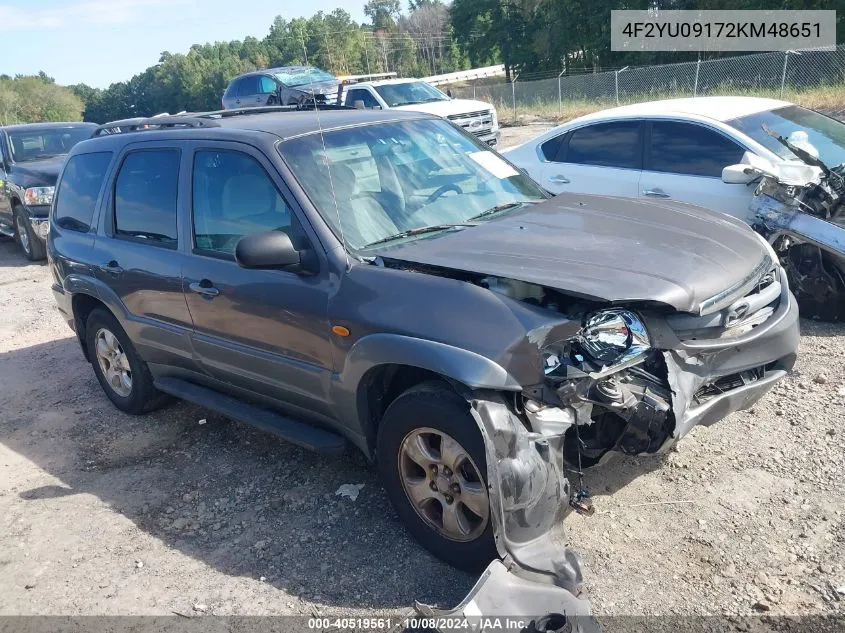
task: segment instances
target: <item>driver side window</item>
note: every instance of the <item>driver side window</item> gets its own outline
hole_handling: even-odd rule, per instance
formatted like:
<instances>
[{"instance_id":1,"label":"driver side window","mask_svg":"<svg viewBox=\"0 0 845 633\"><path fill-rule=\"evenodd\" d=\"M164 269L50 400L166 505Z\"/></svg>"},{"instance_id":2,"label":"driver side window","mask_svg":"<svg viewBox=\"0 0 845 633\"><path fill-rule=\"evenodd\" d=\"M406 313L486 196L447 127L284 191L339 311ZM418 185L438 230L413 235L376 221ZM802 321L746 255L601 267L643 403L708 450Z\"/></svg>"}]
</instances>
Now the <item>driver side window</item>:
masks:
<instances>
[{"instance_id":1,"label":"driver side window","mask_svg":"<svg viewBox=\"0 0 845 633\"><path fill-rule=\"evenodd\" d=\"M263 167L253 158L240 152L203 150L195 153L193 165L192 188L193 225L195 252L227 259L233 259L236 244L243 236L275 230L286 232L297 249L307 247L307 238L294 214Z\"/></svg>"}]
</instances>

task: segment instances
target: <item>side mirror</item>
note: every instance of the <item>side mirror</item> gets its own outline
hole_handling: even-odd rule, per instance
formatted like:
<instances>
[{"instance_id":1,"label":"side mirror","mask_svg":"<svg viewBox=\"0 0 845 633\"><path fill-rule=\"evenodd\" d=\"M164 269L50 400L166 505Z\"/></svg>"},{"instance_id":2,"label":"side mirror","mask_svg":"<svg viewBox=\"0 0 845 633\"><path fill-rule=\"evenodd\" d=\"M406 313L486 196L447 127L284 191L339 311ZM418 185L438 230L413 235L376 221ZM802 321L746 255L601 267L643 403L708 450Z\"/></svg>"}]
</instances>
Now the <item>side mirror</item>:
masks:
<instances>
[{"instance_id":1,"label":"side mirror","mask_svg":"<svg viewBox=\"0 0 845 633\"><path fill-rule=\"evenodd\" d=\"M729 184L747 184L759 177L759 173L747 165L743 164L734 164L724 168L722 172L722 182Z\"/></svg>"},{"instance_id":2,"label":"side mirror","mask_svg":"<svg viewBox=\"0 0 845 633\"><path fill-rule=\"evenodd\" d=\"M235 258L240 267L253 269L276 268L284 268L299 270L303 262L303 253L295 249L288 235L281 231L271 231L242 237L238 242L235 249Z\"/></svg>"}]
</instances>

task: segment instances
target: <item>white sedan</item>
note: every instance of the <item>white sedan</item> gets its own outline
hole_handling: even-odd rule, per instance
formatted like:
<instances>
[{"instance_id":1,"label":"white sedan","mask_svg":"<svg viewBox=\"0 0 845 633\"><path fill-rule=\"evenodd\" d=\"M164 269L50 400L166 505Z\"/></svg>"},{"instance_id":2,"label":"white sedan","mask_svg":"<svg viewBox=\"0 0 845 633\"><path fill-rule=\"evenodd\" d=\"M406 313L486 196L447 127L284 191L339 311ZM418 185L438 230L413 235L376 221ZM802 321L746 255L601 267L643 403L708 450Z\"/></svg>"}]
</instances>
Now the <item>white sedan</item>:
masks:
<instances>
[{"instance_id":1,"label":"white sedan","mask_svg":"<svg viewBox=\"0 0 845 633\"><path fill-rule=\"evenodd\" d=\"M721 179L723 167L739 163L746 151L775 162L796 157L762 129L762 123L785 137L796 135L812 146L827 165L845 163L845 125L824 115L784 101L749 97L701 97L648 102L609 109L569 121L526 143L502 152L516 165L526 170L533 179L554 194L566 192L591 193L616 196L666 198L701 205L747 220L753 187L724 183Z\"/></svg>"}]
</instances>

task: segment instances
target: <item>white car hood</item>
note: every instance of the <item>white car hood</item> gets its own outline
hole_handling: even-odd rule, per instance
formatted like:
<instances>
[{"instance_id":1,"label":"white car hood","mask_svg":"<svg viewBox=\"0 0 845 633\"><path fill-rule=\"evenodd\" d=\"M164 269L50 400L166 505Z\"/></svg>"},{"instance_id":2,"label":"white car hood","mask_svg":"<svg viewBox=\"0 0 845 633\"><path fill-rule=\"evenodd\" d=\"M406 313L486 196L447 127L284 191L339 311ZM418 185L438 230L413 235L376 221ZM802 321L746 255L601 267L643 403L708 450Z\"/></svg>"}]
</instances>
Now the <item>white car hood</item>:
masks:
<instances>
[{"instance_id":1,"label":"white car hood","mask_svg":"<svg viewBox=\"0 0 845 633\"><path fill-rule=\"evenodd\" d=\"M423 112L443 117L459 114L491 110L495 109L489 104L482 101L459 99L440 101L400 106L396 106L390 109Z\"/></svg>"}]
</instances>

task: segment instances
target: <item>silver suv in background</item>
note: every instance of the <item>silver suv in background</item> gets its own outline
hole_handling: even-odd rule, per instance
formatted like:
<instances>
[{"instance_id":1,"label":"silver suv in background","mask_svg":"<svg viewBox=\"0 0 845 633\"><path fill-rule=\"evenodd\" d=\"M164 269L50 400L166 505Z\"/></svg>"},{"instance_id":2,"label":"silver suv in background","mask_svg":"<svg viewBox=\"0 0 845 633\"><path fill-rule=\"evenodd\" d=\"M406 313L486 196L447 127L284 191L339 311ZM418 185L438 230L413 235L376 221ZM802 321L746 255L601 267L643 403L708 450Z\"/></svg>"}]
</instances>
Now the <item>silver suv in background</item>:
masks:
<instances>
[{"instance_id":1,"label":"silver suv in background","mask_svg":"<svg viewBox=\"0 0 845 633\"><path fill-rule=\"evenodd\" d=\"M237 76L229 84L222 98L222 108L231 109L277 105L301 105L311 101L333 104L337 102L339 80L324 70L309 66L286 66L251 72Z\"/></svg>"}]
</instances>

